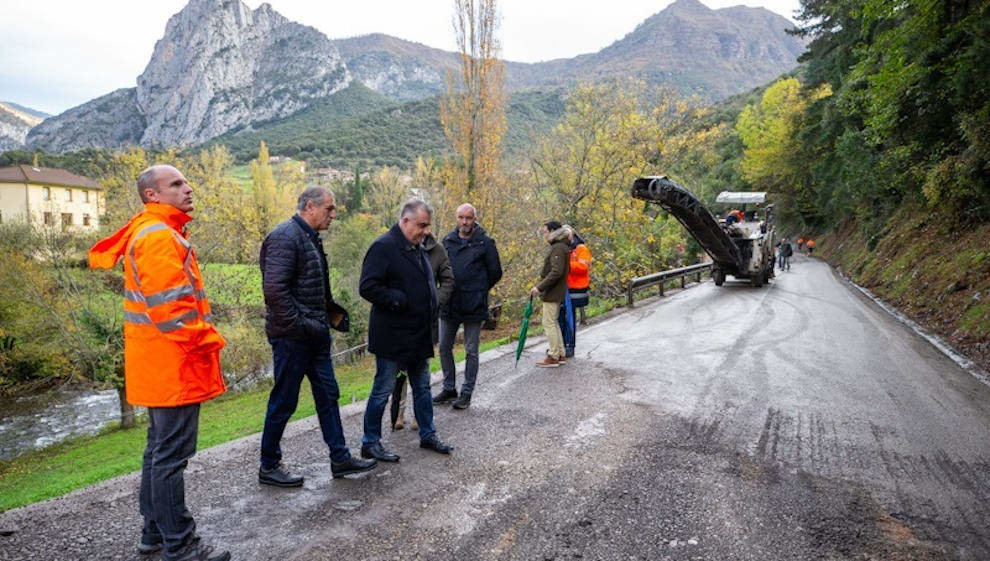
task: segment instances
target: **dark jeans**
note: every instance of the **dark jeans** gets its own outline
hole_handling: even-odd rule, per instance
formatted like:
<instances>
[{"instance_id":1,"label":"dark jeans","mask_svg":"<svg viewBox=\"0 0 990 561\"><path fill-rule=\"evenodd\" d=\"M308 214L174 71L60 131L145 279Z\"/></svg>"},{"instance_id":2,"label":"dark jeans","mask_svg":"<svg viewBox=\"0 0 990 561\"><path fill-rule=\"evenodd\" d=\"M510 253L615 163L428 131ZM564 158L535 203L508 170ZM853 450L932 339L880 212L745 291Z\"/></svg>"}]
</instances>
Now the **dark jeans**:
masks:
<instances>
[{"instance_id":1,"label":"dark jeans","mask_svg":"<svg viewBox=\"0 0 990 561\"><path fill-rule=\"evenodd\" d=\"M570 321L568 321L568 316L567 307L571 302L569 298L565 298L565 300L561 302L557 319L560 327L564 343L565 353L566 356L573 356L576 344L576 320L577 310L571 305Z\"/></svg>"},{"instance_id":2,"label":"dark jeans","mask_svg":"<svg viewBox=\"0 0 990 561\"><path fill-rule=\"evenodd\" d=\"M453 354L453 349L456 333L462 322L455 320L440 320L440 332L439 353L444 377L442 386L446 390L456 390L456 369ZM466 355L464 377L460 393L472 394L475 385L479 366L479 345L482 322L463 322L464 330L464 343Z\"/></svg>"},{"instance_id":3,"label":"dark jeans","mask_svg":"<svg viewBox=\"0 0 990 561\"><path fill-rule=\"evenodd\" d=\"M296 410L301 383L304 376L309 378L318 417L324 441L329 446L331 461L342 462L351 456L346 446L338 406L339 390L332 366L330 340L323 342L299 341L287 338L269 339L273 348L274 364L274 385L270 394L261 443L261 468L272 469L278 465L282 457L280 441L289 419Z\"/></svg>"},{"instance_id":4,"label":"dark jeans","mask_svg":"<svg viewBox=\"0 0 990 561\"><path fill-rule=\"evenodd\" d=\"M148 419L147 445L144 452L139 497L139 507L144 520L143 532L147 534L161 533L163 539L163 560L177 559L187 542L195 535L196 523L185 505L183 472L196 449L200 403L174 407L148 408Z\"/></svg>"},{"instance_id":5,"label":"dark jeans","mask_svg":"<svg viewBox=\"0 0 990 561\"><path fill-rule=\"evenodd\" d=\"M430 374L427 359L406 363L383 358L376 356L376 371L371 391L367 403L364 419L364 434L361 446L370 446L380 441L382 420L386 405L395 385L399 370L407 371L413 398L414 415L419 426L419 434L421 441L426 440L434 434L432 397L430 393Z\"/></svg>"},{"instance_id":6,"label":"dark jeans","mask_svg":"<svg viewBox=\"0 0 990 561\"><path fill-rule=\"evenodd\" d=\"M789 270L789 256L780 253L779 258L779 262L778 266L781 270L785 270L785 268Z\"/></svg>"}]
</instances>

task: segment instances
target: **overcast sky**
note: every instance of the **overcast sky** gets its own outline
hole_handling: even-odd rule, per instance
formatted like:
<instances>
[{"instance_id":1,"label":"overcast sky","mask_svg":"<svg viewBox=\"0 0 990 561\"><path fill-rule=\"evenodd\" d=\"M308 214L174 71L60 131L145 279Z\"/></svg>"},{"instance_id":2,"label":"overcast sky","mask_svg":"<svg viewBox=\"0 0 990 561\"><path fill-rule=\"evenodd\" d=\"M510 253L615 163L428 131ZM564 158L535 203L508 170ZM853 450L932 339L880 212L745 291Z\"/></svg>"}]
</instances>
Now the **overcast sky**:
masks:
<instances>
[{"instance_id":1,"label":"overcast sky","mask_svg":"<svg viewBox=\"0 0 990 561\"><path fill-rule=\"evenodd\" d=\"M184 6L187 0L0 0L0 100L12 101L53 115L119 88L133 87L151 56L155 42L162 36L167 20ZM670 4L672 0L500 0L503 58L516 61L533 62L594 52L623 37L639 23ZM274 9L292 20L315 27L333 39L378 32L454 51L451 15L453 0L270 0ZM761 6L794 20L799 0L701 0L713 9L736 5ZM245 2L253 9L263 3L258 0Z\"/></svg>"}]
</instances>

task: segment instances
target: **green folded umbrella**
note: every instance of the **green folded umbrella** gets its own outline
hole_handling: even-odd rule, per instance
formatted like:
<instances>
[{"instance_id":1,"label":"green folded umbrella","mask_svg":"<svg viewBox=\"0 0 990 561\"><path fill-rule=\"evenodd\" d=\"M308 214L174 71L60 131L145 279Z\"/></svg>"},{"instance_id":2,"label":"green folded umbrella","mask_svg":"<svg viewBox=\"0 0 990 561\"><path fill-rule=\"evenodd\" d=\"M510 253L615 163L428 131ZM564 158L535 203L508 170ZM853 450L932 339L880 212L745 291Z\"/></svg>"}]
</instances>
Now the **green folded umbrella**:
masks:
<instances>
[{"instance_id":1,"label":"green folded umbrella","mask_svg":"<svg viewBox=\"0 0 990 561\"><path fill-rule=\"evenodd\" d=\"M515 356L517 366L519 360L524 348L531 316L533 311L533 299L531 295L529 301L524 311L523 319L521 324Z\"/></svg>"}]
</instances>

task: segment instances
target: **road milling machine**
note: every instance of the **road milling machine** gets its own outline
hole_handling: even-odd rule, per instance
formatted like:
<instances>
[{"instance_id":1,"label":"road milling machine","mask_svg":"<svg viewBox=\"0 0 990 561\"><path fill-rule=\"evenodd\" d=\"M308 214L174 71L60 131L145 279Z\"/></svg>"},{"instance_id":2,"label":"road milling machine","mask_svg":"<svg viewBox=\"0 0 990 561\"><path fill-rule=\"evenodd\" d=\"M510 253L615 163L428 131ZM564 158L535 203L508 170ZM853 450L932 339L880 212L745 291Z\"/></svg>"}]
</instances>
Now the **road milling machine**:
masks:
<instances>
[{"instance_id":1,"label":"road milling machine","mask_svg":"<svg viewBox=\"0 0 990 561\"><path fill-rule=\"evenodd\" d=\"M715 202L742 212L742 219L717 219L694 194L665 176L648 176L635 179L632 189L632 197L657 204L676 218L700 244L713 261L711 276L717 286L722 286L727 275L740 279L749 279L753 286L759 287L767 283L774 275L774 254L776 242L774 232L773 205L765 205L766 192L721 192Z\"/></svg>"}]
</instances>

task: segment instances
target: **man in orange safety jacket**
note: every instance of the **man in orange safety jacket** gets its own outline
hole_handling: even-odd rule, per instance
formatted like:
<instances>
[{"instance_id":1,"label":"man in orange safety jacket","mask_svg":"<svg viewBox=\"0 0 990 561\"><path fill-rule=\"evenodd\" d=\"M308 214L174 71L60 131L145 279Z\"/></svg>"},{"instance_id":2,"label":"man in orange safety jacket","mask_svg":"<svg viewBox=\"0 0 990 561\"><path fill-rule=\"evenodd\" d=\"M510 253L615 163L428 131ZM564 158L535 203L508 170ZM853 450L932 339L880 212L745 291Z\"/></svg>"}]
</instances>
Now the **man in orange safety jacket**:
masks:
<instances>
[{"instance_id":1,"label":"man in orange safety jacket","mask_svg":"<svg viewBox=\"0 0 990 561\"><path fill-rule=\"evenodd\" d=\"M558 324L560 325L565 347L565 358L574 357L576 342L576 324L577 308L586 307L589 301L590 269L592 261L591 253L584 241L569 225L563 225L568 231L568 242L570 250L567 280L568 290L558 315Z\"/></svg>"},{"instance_id":2,"label":"man in orange safety jacket","mask_svg":"<svg viewBox=\"0 0 990 561\"><path fill-rule=\"evenodd\" d=\"M198 264L185 229L193 209L192 189L182 174L173 166L157 165L144 170L137 179L138 192L146 207L115 234L96 243L89 253L90 267L110 269L123 257L124 287L124 354L126 399L131 405L147 406L149 423L139 497L144 524L138 550L146 554L162 549L164 561L228 561L229 552L212 555L212 548L200 543L194 519L185 505L183 469L195 452L200 404L223 393L227 389L220 371L219 354L226 342L214 327Z\"/></svg>"}]
</instances>

